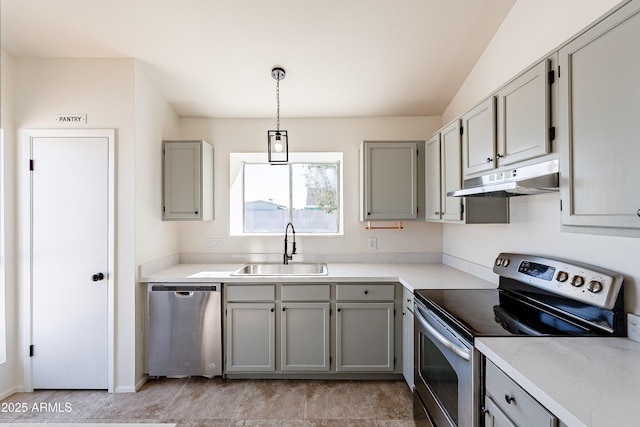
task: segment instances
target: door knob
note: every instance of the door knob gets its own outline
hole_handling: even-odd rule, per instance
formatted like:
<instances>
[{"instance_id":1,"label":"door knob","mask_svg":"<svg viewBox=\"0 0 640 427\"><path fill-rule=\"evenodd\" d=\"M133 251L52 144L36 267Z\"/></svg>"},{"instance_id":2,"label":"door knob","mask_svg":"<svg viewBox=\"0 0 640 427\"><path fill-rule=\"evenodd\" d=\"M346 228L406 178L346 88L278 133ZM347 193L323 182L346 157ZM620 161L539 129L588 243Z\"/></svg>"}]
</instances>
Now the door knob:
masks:
<instances>
[{"instance_id":1,"label":"door knob","mask_svg":"<svg viewBox=\"0 0 640 427\"><path fill-rule=\"evenodd\" d=\"M103 280L105 278L104 274L100 272L101 273L99 273L92 275L92 281L96 282L99 281Z\"/></svg>"}]
</instances>

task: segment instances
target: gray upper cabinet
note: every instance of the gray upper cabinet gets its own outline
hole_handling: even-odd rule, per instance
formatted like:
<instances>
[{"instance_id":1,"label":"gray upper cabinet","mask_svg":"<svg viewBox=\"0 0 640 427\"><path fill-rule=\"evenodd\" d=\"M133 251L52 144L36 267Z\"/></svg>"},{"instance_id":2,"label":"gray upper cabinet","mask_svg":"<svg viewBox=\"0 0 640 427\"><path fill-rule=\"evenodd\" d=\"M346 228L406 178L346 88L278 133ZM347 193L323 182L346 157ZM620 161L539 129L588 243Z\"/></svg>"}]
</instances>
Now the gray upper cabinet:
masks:
<instances>
[{"instance_id":1,"label":"gray upper cabinet","mask_svg":"<svg viewBox=\"0 0 640 427\"><path fill-rule=\"evenodd\" d=\"M418 219L419 187L419 170L418 151L425 143L421 141L366 141L361 144L360 151L360 221L389 220L413 220ZM421 177L424 178L424 170Z\"/></svg>"},{"instance_id":2,"label":"gray upper cabinet","mask_svg":"<svg viewBox=\"0 0 640 427\"><path fill-rule=\"evenodd\" d=\"M163 141L163 220L214 220L214 164L213 147L204 141Z\"/></svg>"},{"instance_id":3,"label":"gray upper cabinet","mask_svg":"<svg viewBox=\"0 0 640 427\"><path fill-rule=\"evenodd\" d=\"M471 175L487 171L496 167L496 106L495 97L491 96L473 108L462 116L463 126L463 172L465 177Z\"/></svg>"},{"instance_id":4,"label":"gray upper cabinet","mask_svg":"<svg viewBox=\"0 0 640 427\"><path fill-rule=\"evenodd\" d=\"M439 132L426 141L426 169L427 181L426 186L427 192L426 199L427 203L426 216L427 221L437 221L458 222L463 220L462 198L446 196L447 192L462 188L461 169L461 142L460 121L456 120L446 126Z\"/></svg>"},{"instance_id":5,"label":"gray upper cabinet","mask_svg":"<svg viewBox=\"0 0 640 427\"><path fill-rule=\"evenodd\" d=\"M561 48L559 52L559 113L560 119L558 136L561 147L561 188L563 229L569 231L640 236L640 145L637 140L640 133L640 50L637 46L640 35L640 1L635 0L628 3Z\"/></svg>"},{"instance_id":6,"label":"gray upper cabinet","mask_svg":"<svg viewBox=\"0 0 640 427\"><path fill-rule=\"evenodd\" d=\"M496 155L497 167L505 166L536 157L549 153L554 132L550 124L550 100L552 79L549 74L551 60L545 59L520 75L497 92L497 129L498 147Z\"/></svg>"},{"instance_id":7,"label":"gray upper cabinet","mask_svg":"<svg viewBox=\"0 0 640 427\"><path fill-rule=\"evenodd\" d=\"M519 75L497 91L494 95L484 100L462 116L463 125L463 173L465 177L474 176L493 169L504 167L551 153L551 142L554 137L554 130L551 126L551 88L554 80L550 77L551 59L545 59Z\"/></svg>"}]
</instances>

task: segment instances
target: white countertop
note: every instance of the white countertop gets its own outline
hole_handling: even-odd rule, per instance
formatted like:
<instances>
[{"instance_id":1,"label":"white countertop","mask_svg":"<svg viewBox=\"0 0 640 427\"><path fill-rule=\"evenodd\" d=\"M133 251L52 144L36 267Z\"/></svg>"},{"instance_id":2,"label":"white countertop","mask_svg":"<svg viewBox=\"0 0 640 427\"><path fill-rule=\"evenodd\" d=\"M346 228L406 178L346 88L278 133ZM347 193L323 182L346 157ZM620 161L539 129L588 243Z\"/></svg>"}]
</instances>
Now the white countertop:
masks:
<instances>
[{"instance_id":1,"label":"white countertop","mask_svg":"<svg viewBox=\"0 0 640 427\"><path fill-rule=\"evenodd\" d=\"M497 337L476 339L475 344L479 351L520 385L537 400L569 426L607 427L638 426L640 422L640 344L627 338L599 337L580 337L560 338L538 337Z\"/></svg>"},{"instance_id":2,"label":"white countertop","mask_svg":"<svg viewBox=\"0 0 640 427\"><path fill-rule=\"evenodd\" d=\"M328 269L328 275L322 276L266 276L243 277L230 275L244 264L177 264L140 278L140 283L157 282L190 283L203 281L229 283L284 283L317 282L321 283L334 282L398 282L410 290L419 289L458 288L464 289L477 288L497 288L495 284L472 275L442 264L380 264L358 263L327 263Z\"/></svg>"}]
</instances>

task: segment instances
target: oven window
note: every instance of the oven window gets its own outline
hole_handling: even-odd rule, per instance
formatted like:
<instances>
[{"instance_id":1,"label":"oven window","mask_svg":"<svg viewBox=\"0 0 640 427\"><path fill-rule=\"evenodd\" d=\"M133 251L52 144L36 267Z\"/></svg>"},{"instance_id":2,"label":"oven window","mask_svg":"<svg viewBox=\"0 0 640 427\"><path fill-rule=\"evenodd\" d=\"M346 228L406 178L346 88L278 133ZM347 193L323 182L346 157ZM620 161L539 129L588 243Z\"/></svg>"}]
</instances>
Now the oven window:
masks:
<instances>
[{"instance_id":1,"label":"oven window","mask_svg":"<svg viewBox=\"0 0 640 427\"><path fill-rule=\"evenodd\" d=\"M458 377L456 372L436 346L424 335L420 333L420 353L419 370L420 374L430 389L433 395L457 426L458 423Z\"/></svg>"}]
</instances>

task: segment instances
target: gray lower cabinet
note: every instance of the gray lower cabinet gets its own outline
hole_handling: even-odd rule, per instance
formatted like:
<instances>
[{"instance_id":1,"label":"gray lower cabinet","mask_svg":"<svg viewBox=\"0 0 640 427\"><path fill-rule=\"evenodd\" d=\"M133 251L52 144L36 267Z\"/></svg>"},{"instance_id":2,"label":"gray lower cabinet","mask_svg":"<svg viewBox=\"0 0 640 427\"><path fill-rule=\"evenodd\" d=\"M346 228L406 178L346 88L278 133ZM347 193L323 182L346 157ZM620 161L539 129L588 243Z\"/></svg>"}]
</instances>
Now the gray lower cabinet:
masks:
<instances>
[{"instance_id":1,"label":"gray lower cabinet","mask_svg":"<svg viewBox=\"0 0 640 427\"><path fill-rule=\"evenodd\" d=\"M558 427L559 420L509 377L487 359L486 364L485 402L484 406L485 426L501 427L506 426L517 426L526 427L530 426L543 427Z\"/></svg>"},{"instance_id":2,"label":"gray lower cabinet","mask_svg":"<svg viewBox=\"0 0 640 427\"><path fill-rule=\"evenodd\" d=\"M500 408L490 397L485 397L485 427L517 427L505 414Z\"/></svg>"},{"instance_id":3,"label":"gray lower cabinet","mask_svg":"<svg viewBox=\"0 0 640 427\"><path fill-rule=\"evenodd\" d=\"M330 284L282 284L281 289L280 348L280 369L284 371L305 371L328 372L330 368Z\"/></svg>"},{"instance_id":4,"label":"gray lower cabinet","mask_svg":"<svg viewBox=\"0 0 640 427\"><path fill-rule=\"evenodd\" d=\"M640 87L637 80L640 73L640 50L636 47L640 36L640 1L632 0L559 50L560 75L559 80L559 141L561 145L561 171L562 222L565 231L632 236L640 237L640 145L637 138L640 133Z\"/></svg>"},{"instance_id":5,"label":"gray lower cabinet","mask_svg":"<svg viewBox=\"0 0 640 427\"><path fill-rule=\"evenodd\" d=\"M226 370L230 372L265 371L275 371L275 303L244 302L242 303L228 303L226 310Z\"/></svg>"},{"instance_id":6,"label":"gray lower cabinet","mask_svg":"<svg viewBox=\"0 0 640 427\"><path fill-rule=\"evenodd\" d=\"M403 317L403 375L407 384L412 391L414 388L414 324L413 301L413 293L404 287L403 290L402 311Z\"/></svg>"},{"instance_id":7,"label":"gray lower cabinet","mask_svg":"<svg viewBox=\"0 0 640 427\"><path fill-rule=\"evenodd\" d=\"M337 314L336 327L336 371L394 371L393 303L336 303Z\"/></svg>"},{"instance_id":8,"label":"gray lower cabinet","mask_svg":"<svg viewBox=\"0 0 640 427\"><path fill-rule=\"evenodd\" d=\"M281 369L287 371L323 371L328 372L330 368L330 306L329 302L322 303L292 302L282 303L281 331Z\"/></svg>"},{"instance_id":9,"label":"gray lower cabinet","mask_svg":"<svg viewBox=\"0 0 640 427\"><path fill-rule=\"evenodd\" d=\"M272 372L276 370L275 341L276 336L275 315L275 285L262 285L226 286L224 290L226 302L225 309L225 368L227 372Z\"/></svg>"},{"instance_id":10,"label":"gray lower cabinet","mask_svg":"<svg viewBox=\"0 0 640 427\"><path fill-rule=\"evenodd\" d=\"M386 284L337 284L336 289L336 371L366 371L370 372L381 371L391 371L395 370L394 349L394 304L395 286Z\"/></svg>"},{"instance_id":11,"label":"gray lower cabinet","mask_svg":"<svg viewBox=\"0 0 640 427\"><path fill-rule=\"evenodd\" d=\"M400 364L396 372L396 348L400 349L400 331L403 323L396 324L395 307L400 305L400 295L396 300L396 284L304 284L226 284L224 289L225 299L225 373L238 376L303 375L324 375L371 373L400 374Z\"/></svg>"}]
</instances>

